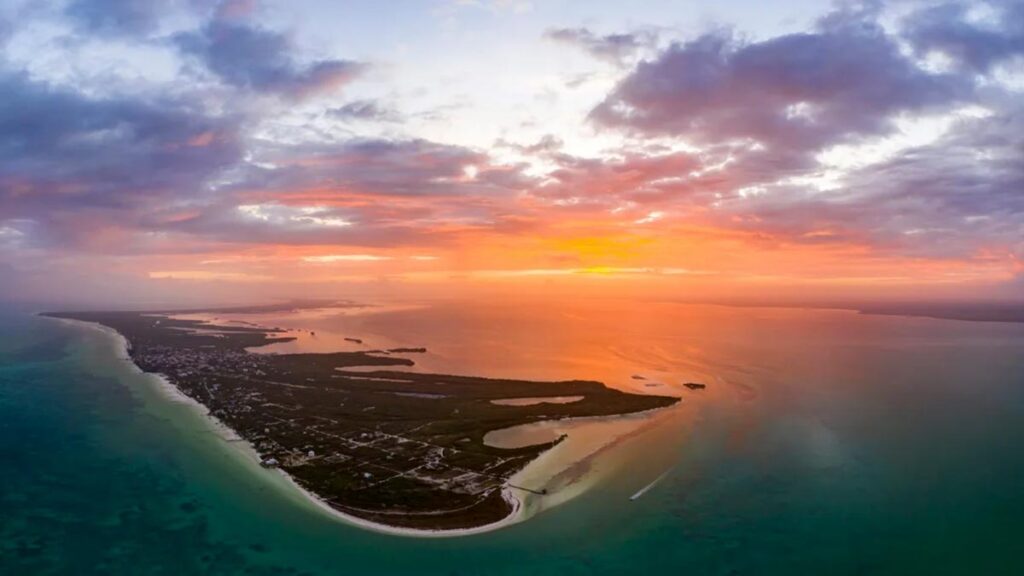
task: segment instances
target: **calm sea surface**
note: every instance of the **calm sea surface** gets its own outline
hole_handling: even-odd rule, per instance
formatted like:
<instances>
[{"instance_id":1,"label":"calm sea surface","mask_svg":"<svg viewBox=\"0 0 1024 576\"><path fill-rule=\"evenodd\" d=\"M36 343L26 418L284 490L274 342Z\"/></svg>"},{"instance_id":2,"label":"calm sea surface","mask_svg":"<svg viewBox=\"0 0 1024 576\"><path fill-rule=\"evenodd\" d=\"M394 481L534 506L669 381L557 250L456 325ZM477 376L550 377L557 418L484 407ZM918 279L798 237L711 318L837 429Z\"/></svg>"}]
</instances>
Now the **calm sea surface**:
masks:
<instances>
[{"instance_id":1,"label":"calm sea surface","mask_svg":"<svg viewBox=\"0 0 1024 576\"><path fill-rule=\"evenodd\" d=\"M123 359L115 341L101 331L0 308L0 574L304 574L759 574L1024 574L1024 371L1024 324L977 323L812 311L583 300L570 303L409 303L366 309L307 311L296 315L243 318L307 332L276 351L427 347L416 369L466 374L546 379L589 378L635 392L681 395L684 402L643 427L616 422L579 428L579 434L617 438L573 473L561 494L585 484L589 489L559 505L534 501L535 517L500 531L464 538L420 539L376 534L334 521L287 489L275 473L261 470L218 436L193 408L173 401ZM708 389L693 393L680 385L688 381L706 382Z\"/></svg>"}]
</instances>

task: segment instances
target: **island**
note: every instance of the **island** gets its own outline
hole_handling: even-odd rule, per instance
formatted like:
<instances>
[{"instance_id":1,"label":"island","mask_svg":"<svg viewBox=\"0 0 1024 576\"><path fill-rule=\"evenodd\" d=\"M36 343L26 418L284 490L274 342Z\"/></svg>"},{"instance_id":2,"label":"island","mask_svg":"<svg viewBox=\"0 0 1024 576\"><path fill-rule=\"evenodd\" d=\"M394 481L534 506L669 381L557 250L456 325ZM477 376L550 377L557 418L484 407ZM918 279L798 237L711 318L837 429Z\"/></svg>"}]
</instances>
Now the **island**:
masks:
<instances>
[{"instance_id":1,"label":"island","mask_svg":"<svg viewBox=\"0 0 1024 576\"><path fill-rule=\"evenodd\" d=\"M251 349L295 339L282 330L245 323L188 319L175 312L114 312L50 312L43 316L96 323L114 329L127 340L130 359L143 371L160 374L181 392L205 406L212 415L252 445L264 466L278 468L314 497L343 514L387 527L437 531L477 528L498 522L512 514L523 493L546 494L545 486L519 486L509 481L517 471L562 440L512 449L493 447L483 441L489 431L547 420L566 418L622 415L666 407L680 400L675 397L631 394L608 388L599 382L578 380L545 382L402 371L415 363L397 353L424 353L425 349L393 349L386 356L362 351L290 354L257 353ZM572 403L508 403L495 400L549 397L581 397Z\"/></svg>"}]
</instances>

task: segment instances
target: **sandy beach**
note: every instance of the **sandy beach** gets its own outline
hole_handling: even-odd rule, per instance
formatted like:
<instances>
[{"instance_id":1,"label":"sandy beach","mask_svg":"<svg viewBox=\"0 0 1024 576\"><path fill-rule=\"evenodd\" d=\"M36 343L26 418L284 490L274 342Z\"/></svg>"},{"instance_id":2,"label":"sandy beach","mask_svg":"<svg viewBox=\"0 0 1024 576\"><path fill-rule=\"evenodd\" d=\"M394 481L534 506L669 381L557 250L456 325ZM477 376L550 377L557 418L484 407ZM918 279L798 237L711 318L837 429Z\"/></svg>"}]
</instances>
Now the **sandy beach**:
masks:
<instances>
[{"instance_id":1,"label":"sandy beach","mask_svg":"<svg viewBox=\"0 0 1024 576\"><path fill-rule=\"evenodd\" d=\"M515 485L544 486L550 493L540 498L532 498L525 503L528 509L524 514L526 518L565 503L587 492L616 470L623 454L618 448L658 426L671 416L680 405L620 416L569 418L539 422L496 431L490 434L506 435L516 428L549 428L556 434L566 434L565 440L541 455L513 476L509 481Z\"/></svg>"},{"instance_id":2,"label":"sandy beach","mask_svg":"<svg viewBox=\"0 0 1024 576\"><path fill-rule=\"evenodd\" d=\"M624 416L569 418L544 421L491 432L499 437L504 434L517 434L519 429L549 429L566 436L564 440L529 463L509 479L510 485L545 488L550 493L543 495L527 493L507 485L502 488L502 496L513 510L500 520L479 527L444 530L434 530L396 527L371 521L340 511L300 485L284 470L263 468L260 464L260 455L253 445L211 413L206 406L185 394L161 374L144 373L130 358L128 340L116 330L96 323L66 319L57 320L100 332L110 338L119 360L128 363L134 372L144 375L165 400L187 405L198 414L218 439L226 443L255 474L269 475L280 481L275 483L279 488L287 490L331 518L366 530L399 536L429 538L457 537L490 532L521 522L538 513L564 503L582 494L599 482L604 475L600 465L616 447L656 425L672 409L656 409ZM527 443L543 443L544 438Z\"/></svg>"},{"instance_id":3,"label":"sandy beach","mask_svg":"<svg viewBox=\"0 0 1024 576\"><path fill-rule=\"evenodd\" d=\"M510 514L496 522L472 528L445 530L428 530L397 527L373 522L341 512L301 486L285 471L278 469L267 469L260 466L260 456L254 446L217 418L202 404L183 393L163 375L143 372L130 358L128 340L120 333L108 327L94 323L67 319L54 319L69 325L97 331L107 336L117 350L118 359L129 364L134 371L143 375L166 400L187 405L200 415L219 439L226 443L252 467L254 473L273 475L285 482L276 484L298 493L318 510L341 522L379 533L410 537L439 538L465 536L493 531L525 520L527 508L522 500L507 486L502 489L502 496L512 507Z\"/></svg>"}]
</instances>

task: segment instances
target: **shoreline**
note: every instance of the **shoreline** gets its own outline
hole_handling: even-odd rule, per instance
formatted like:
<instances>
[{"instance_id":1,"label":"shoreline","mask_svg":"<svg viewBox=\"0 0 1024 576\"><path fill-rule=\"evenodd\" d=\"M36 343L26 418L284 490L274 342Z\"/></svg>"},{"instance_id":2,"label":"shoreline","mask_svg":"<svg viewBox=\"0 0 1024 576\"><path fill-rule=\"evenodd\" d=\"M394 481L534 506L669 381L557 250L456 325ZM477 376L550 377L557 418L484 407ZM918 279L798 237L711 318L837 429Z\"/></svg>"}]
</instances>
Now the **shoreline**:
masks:
<instances>
[{"instance_id":1,"label":"shoreline","mask_svg":"<svg viewBox=\"0 0 1024 576\"><path fill-rule=\"evenodd\" d=\"M468 536L493 531L525 520L526 503L514 494L508 486L502 487L502 498L512 506L512 511L505 517L495 522L477 527L446 530L430 530L389 526L344 513L331 506L320 497L299 485L288 473L281 469L267 470L258 470L277 474L292 489L302 496L304 501L335 520L348 525L379 533L404 537L437 538ZM210 412L206 406L185 394L162 374L146 372L133 362L128 352L130 344L126 337L116 330L98 323L72 319L47 317L52 320L101 332L118 345L117 360L127 362L136 373L149 377L155 385L156 390L169 401L188 405L212 427L218 438L251 463L259 467L260 457L254 446ZM529 465L516 474L529 469Z\"/></svg>"},{"instance_id":2,"label":"shoreline","mask_svg":"<svg viewBox=\"0 0 1024 576\"><path fill-rule=\"evenodd\" d=\"M669 419L680 404L619 416L598 416L562 418L543 422L556 426L560 424L584 428L589 425L616 424L629 424L626 429L608 435L597 444L588 444L585 431L577 430L575 443L571 444L573 436L572 431L568 431L566 440L540 456L510 478L510 482L518 484L529 483L541 479L530 475L543 475L547 486L558 486L544 499L537 499L534 503L536 508L530 511L534 514L562 505L585 493L604 480L621 464L621 460L612 459L613 454L624 455L613 450L656 428ZM580 446L586 447L586 453L576 458L567 459L560 451L570 450ZM537 423L519 426L529 426Z\"/></svg>"}]
</instances>

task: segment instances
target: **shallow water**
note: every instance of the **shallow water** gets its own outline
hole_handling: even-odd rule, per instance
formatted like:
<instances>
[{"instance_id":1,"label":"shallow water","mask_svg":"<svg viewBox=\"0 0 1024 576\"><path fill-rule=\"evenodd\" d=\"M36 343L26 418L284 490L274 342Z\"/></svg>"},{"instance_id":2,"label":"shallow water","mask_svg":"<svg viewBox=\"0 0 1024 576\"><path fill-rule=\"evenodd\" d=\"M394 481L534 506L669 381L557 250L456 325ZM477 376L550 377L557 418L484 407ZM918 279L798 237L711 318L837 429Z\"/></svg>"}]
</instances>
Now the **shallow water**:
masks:
<instances>
[{"instance_id":1,"label":"shallow water","mask_svg":"<svg viewBox=\"0 0 1024 576\"><path fill-rule=\"evenodd\" d=\"M548 397L514 398L491 400L491 404L511 406L527 406L543 404L565 404L574 403L584 399L584 396L550 396Z\"/></svg>"},{"instance_id":2,"label":"shallow water","mask_svg":"<svg viewBox=\"0 0 1024 576\"><path fill-rule=\"evenodd\" d=\"M13 311L0 313L0 574L618 574L643 572L709 574L908 574L1024 573L1016 545L1024 529L1024 325L867 316L838 312L585 301L531 305L460 303L397 308L381 313L310 315L295 322L325 340L336 335L364 339L363 348L427 346L429 353L411 356L421 369L507 377L600 379L626 390L683 396L685 402L664 419L561 478L570 486L596 478L588 491L527 521L496 532L456 539L416 539L382 535L340 524L281 487L281 478L244 459L189 407L172 402L117 356L118 350L104 334ZM707 382L708 390L692 392L680 387L686 381ZM667 471L668 475L632 502L632 496Z\"/></svg>"}]
</instances>

